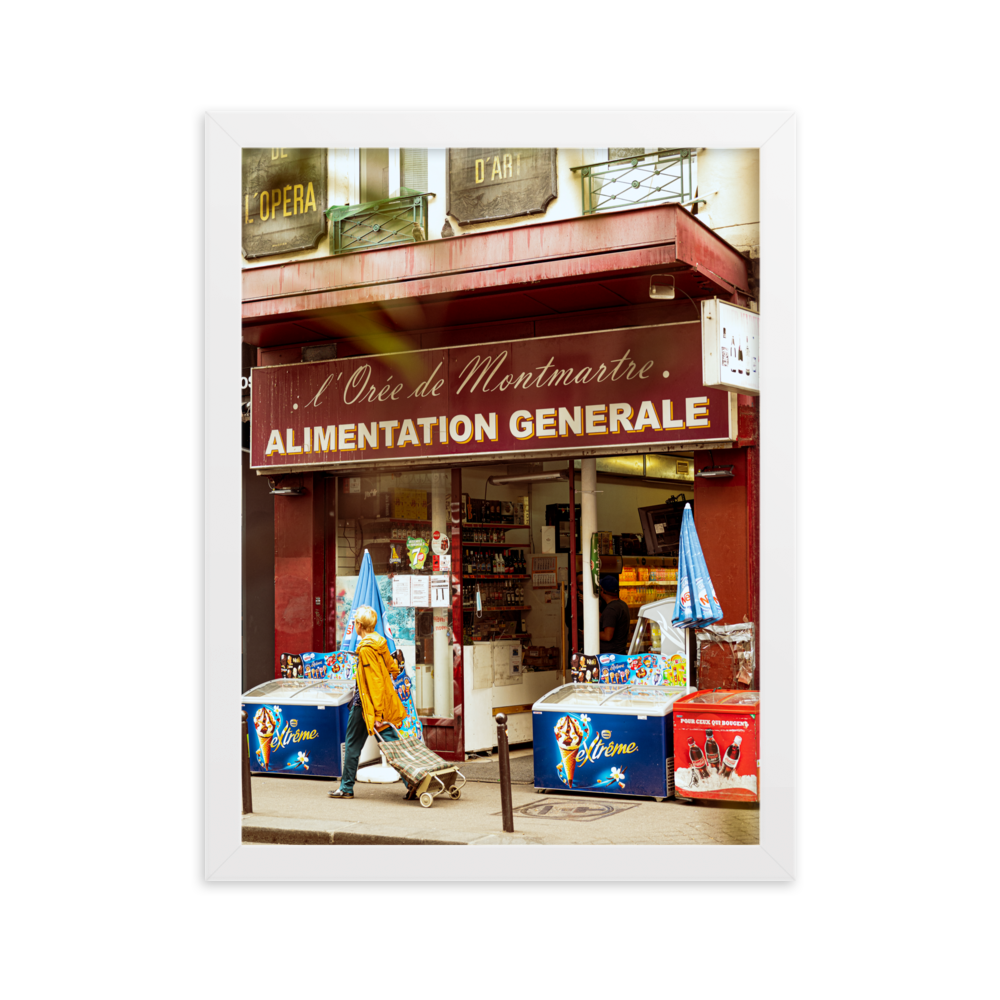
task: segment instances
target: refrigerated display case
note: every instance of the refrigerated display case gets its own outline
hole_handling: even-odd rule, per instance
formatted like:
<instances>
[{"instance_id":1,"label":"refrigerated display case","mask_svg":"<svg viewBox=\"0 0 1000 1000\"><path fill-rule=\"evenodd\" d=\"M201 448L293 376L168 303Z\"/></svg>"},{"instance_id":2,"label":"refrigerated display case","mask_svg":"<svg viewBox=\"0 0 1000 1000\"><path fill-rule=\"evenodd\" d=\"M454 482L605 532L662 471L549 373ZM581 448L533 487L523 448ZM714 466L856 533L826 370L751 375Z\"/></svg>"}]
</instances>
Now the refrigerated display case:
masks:
<instances>
[{"instance_id":1,"label":"refrigerated display case","mask_svg":"<svg viewBox=\"0 0 1000 1000\"><path fill-rule=\"evenodd\" d=\"M674 756L676 763L675 779L677 794L685 798L752 801L759 801L759 750L760 692L755 690L713 690L696 692L678 700L674 708Z\"/></svg>"},{"instance_id":2,"label":"refrigerated display case","mask_svg":"<svg viewBox=\"0 0 1000 1000\"><path fill-rule=\"evenodd\" d=\"M626 794L664 799L673 795L673 705L690 690L685 687L572 683L555 689L535 703L532 710L534 757L534 783L537 790L569 790L591 794Z\"/></svg>"},{"instance_id":3,"label":"refrigerated display case","mask_svg":"<svg viewBox=\"0 0 1000 1000\"><path fill-rule=\"evenodd\" d=\"M556 670L536 671L523 669L521 644L516 641L496 640L492 642L470 644L464 647L464 749L466 753L488 751L497 744L496 713L503 711L507 717L507 738L512 745L532 740L531 707L536 700L560 684L563 672Z\"/></svg>"},{"instance_id":4,"label":"refrigerated display case","mask_svg":"<svg viewBox=\"0 0 1000 1000\"><path fill-rule=\"evenodd\" d=\"M342 774L346 730L355 681L289 679L270 680L253 688L242 696L241 705L247 715L250 765L251 772L300 776L337 777Z\"/></svg>"}]
</instances>

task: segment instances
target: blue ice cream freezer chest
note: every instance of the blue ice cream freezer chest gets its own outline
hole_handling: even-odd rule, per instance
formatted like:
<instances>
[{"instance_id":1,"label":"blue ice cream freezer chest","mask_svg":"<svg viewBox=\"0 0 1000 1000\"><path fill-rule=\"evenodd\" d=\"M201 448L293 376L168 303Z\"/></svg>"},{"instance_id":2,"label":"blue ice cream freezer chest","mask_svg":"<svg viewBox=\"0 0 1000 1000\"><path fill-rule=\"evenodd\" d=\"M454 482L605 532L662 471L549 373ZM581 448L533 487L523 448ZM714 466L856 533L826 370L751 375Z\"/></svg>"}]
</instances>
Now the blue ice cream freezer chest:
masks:
<instances>
[{"instance_id":1,"label":"blue ice cream freezer chest","mask_svg":"<svg viewBox=\"0 0 1000 1000\"><path fill-rule=\"evenodd\" d=\"M271 680L255 687L242 696L242 709L247 713L250 766L252 772L302 776L337 777L342 774L346 729L354 687L354 681L315 680L291 678Z\"/></svg>"},{"instance_id":2,"label":"blue ice cream freezer chest","mask_svg":"<svg viewBox=\"0 0 1000 1000\"><path fill-rule=\"evenodd\" d=\"M690 691L685 687L575 683L556 688L533 705L534 786L539 789L570 790L580 793L634 795L663 799L673 795L673 702Z\"/></svg>"}]
</instances>

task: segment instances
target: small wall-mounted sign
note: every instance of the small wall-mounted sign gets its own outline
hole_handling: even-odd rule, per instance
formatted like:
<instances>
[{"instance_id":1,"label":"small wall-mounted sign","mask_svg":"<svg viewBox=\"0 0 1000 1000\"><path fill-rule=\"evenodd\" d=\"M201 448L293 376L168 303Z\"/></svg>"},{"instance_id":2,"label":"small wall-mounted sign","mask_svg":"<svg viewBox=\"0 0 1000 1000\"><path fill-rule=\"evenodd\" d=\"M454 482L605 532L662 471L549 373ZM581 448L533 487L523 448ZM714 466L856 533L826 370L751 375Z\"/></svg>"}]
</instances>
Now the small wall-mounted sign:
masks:
<instances>
[{"instance_id":1,"label":"small wall-mounted sign","mask_svg":"<svg viewBox=\"0 0 1000 1000\"><path fill-rule=\"evenodd\" d=\"M248 149L242 151L242 241L243 257L250 259L314 248L326 231L327 185L327 149L286 148Z\"/></svg>"},{"instance_id":2,"label":"small wall-mounted sign","mask_svg":"<svg viewBox=\"0 0 1000 1000\"><path fill-rule=\"evenodd\" d=\"M556 149L520 148L448 149L448 196L447 213L463 224L491 221L544 212L549 202L557 196Z\"/></svg>"},{"instance_id":3,"label":"small wall-mounted sign","mask_svg":"<svg viewBox=\"0 0 1000 1000\"><path fill-rule=\"evenodd\" d=\"M706 387L724 389L749 395L759 395L758 366L759 338L759 313L736 305L715 298L701 301L701 316L703 360L703 383Z\"/></svg>"}]
</instances>

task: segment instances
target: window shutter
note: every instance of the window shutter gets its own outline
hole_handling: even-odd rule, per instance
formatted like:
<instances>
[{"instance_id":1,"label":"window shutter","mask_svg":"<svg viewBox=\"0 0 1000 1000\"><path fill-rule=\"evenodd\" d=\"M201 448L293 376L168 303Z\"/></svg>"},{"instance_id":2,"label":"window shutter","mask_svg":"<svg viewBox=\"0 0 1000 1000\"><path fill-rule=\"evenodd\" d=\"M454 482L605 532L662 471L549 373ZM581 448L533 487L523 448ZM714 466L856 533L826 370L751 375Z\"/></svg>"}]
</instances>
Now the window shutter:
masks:
<instances>
[{"instance_id":1,"label":"window shutter","mask_svg":"<svg viewBox=\"0 0 1000 1000\"><path fill-rule=\"evenodd\" d=\"M406 149L400 148L400 185L422 193L427 191L427 149Z\"/></svg>"}]
</instances>

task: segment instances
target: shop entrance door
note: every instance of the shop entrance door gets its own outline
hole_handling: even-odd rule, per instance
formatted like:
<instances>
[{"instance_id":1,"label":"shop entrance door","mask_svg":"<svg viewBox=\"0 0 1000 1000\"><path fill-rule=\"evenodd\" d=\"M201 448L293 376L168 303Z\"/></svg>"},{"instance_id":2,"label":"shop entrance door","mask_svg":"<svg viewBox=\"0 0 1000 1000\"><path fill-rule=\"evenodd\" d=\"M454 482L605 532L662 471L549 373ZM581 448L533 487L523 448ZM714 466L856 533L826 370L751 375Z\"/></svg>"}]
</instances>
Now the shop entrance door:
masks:
<instances>
[{"instance_id":1,"label":"shop entrance door","mask_svg":"<svg viewBox=\"0 0 1000 1000\"><path fill-rule=\"evenodd\" d=\"M327 585L330 611L328 622L328 648L338 648L353 608L354 590L365 550L369 551L387 613L387 621L411 679L427 745L446 759L458 759L461 752L462 689L461 582L454 561L461 548L461 530L458 510L461 487L460 469L431 469L422 471L373 472L352 476L329 477L335 499L333 526L327 530Z\"/></svg>"}]
</instances>

